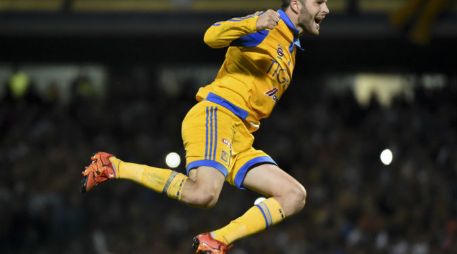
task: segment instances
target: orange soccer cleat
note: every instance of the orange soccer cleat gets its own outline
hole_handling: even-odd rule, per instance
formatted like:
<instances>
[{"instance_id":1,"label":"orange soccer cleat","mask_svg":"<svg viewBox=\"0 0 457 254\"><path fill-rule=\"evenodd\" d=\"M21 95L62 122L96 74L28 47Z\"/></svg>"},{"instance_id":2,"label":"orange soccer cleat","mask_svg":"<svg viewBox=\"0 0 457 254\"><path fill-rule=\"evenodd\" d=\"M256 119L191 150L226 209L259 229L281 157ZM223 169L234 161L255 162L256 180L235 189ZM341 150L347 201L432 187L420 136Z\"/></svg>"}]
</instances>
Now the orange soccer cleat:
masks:
<instances>
[{"instance_id":1,"label":"orange soccer cleat","mask_svg":"<svg viewBox=\"0 0 457 254\"><path fill-rule=\"evenodd\" d=\"M193 248L197 251L194 253L201 254L226 254L227 252L231 247L231 245L229 246L217 240L213 239L210 233L203 233L205 234L200 234L193 238Z\"/></svg>"},{"instance_id":2,"label":"orange soccer cleat","mask_svg":"<svg viewBox=\"0 0 457 254\"><path fill-rule=\"evenodd\" d=\"M109 159L113 155L108 153L102 152L98 152L93 156L91 157L92 163L87 167L85 169L82 173L83 177L81 184L81 192L83 193L88 192L92 189L99 184L108 180L116 177L116 172Z\"/></svg>"}]
</instances>

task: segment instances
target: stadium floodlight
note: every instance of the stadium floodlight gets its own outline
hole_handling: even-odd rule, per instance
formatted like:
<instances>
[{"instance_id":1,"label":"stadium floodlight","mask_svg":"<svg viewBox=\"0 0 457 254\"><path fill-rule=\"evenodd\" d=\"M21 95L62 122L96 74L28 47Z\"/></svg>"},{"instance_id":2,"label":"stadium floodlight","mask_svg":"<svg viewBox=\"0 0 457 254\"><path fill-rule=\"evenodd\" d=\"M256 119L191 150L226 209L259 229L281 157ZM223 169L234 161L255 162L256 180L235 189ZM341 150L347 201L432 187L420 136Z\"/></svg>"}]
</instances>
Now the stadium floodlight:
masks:
<instances>
[{"instance_id":1,"label":"stadium floodlight","mask_svg":"<svg viewBox=\"0 0 457 254\"><path fill-rule=\"evenodd\" d=\"M390 165L393 159L393 154L391 150L386 148L381 152L380 157L381 162L385 165Z\"/></svg>"},{"instance_id":2,"label":"stadium floodlight","mask_svg":"<svg viewBox=\"0 0 457 254\"><path fill-rule=\"evenodd\" d=\"M171 152L167 154L165 158L166 165L171 168L176 168L180 165L181 161L181 158L179 154L175 152Z\"/></svg>"}]
</instances>

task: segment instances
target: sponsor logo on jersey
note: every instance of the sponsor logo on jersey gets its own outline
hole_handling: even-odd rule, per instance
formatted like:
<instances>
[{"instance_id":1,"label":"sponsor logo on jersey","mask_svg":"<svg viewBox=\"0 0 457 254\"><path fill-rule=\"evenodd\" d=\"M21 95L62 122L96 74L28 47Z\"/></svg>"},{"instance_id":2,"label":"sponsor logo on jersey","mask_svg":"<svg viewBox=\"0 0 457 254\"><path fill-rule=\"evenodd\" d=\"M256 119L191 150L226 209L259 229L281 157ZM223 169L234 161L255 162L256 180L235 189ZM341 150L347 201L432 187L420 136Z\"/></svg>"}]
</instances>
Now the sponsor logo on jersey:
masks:
<instances>
[{"instance_id":1,"label":"sponsor logo on jersey","mask_svg":"<svg viewBox=\"0 0 457 254\"><path fill-rule=\"evenodd\" d=\"M274 88L264 93L266 94L266 95L270 97L276 102L280 99L278 98L277 94L279 91L279 89L278 88Z\"/></svg>"},{"instance_id":2,"label":"sponsor logo on jersey","mask_svg":"<svg viewBox=\"0 0 457 254\"><path fill-rule=\"evenodd\" d=\"M288 61L281 44L278 44L276 52L277 52L277 56L273 59L271 59L271 63L267 70L267 73L273 77L279 84L286 88L290 82L290 78L288 72L288 68L286 67L290 67L290 60Z\"/></svg>"}]
</instances>

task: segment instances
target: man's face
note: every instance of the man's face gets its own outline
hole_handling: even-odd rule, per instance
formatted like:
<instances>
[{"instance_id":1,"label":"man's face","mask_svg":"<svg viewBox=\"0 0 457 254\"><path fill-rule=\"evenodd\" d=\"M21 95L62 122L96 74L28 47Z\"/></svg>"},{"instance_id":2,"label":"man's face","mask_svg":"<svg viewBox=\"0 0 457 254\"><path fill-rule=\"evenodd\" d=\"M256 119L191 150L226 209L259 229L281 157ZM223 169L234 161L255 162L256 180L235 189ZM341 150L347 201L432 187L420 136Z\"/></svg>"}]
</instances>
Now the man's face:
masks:
<instances>
[{"instance_id":1,"label":"man's face","mask_svg":"<svg viewBox=\"0 0 457 254\"><path fill-rule=\"evenodd\" d=\"M320 24L329 12L327 4L327 0L298 0L299 11L298 24L299 29L301 28L302 32L312 35L319 35Z\"/></svg>"}]
</instances>

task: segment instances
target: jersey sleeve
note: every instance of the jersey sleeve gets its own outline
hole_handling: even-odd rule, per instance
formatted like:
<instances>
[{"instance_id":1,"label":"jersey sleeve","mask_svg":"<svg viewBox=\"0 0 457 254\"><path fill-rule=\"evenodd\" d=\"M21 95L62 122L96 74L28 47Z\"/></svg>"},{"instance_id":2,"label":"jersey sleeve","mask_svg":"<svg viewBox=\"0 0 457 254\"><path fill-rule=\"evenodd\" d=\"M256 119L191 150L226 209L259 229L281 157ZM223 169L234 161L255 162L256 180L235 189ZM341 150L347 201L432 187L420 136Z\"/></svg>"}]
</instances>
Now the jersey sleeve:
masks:
<instances>
[{"instance_id":1,"label":"jersey sleeve","mask_svg":"<svg viewBox=\"0 0 457 254\"><path fill-rule=\"evenodd\" d=\"M256 25L258 17L263 12L257 12L255 13L244 17L238 18L233 18L226 21L222 21L214 23L210 28L208 28L204 36L204 42L209 46L213 48L221 48L229 46L231 42L241 37L257 32Z\"/></svg>"}]
</instances>

